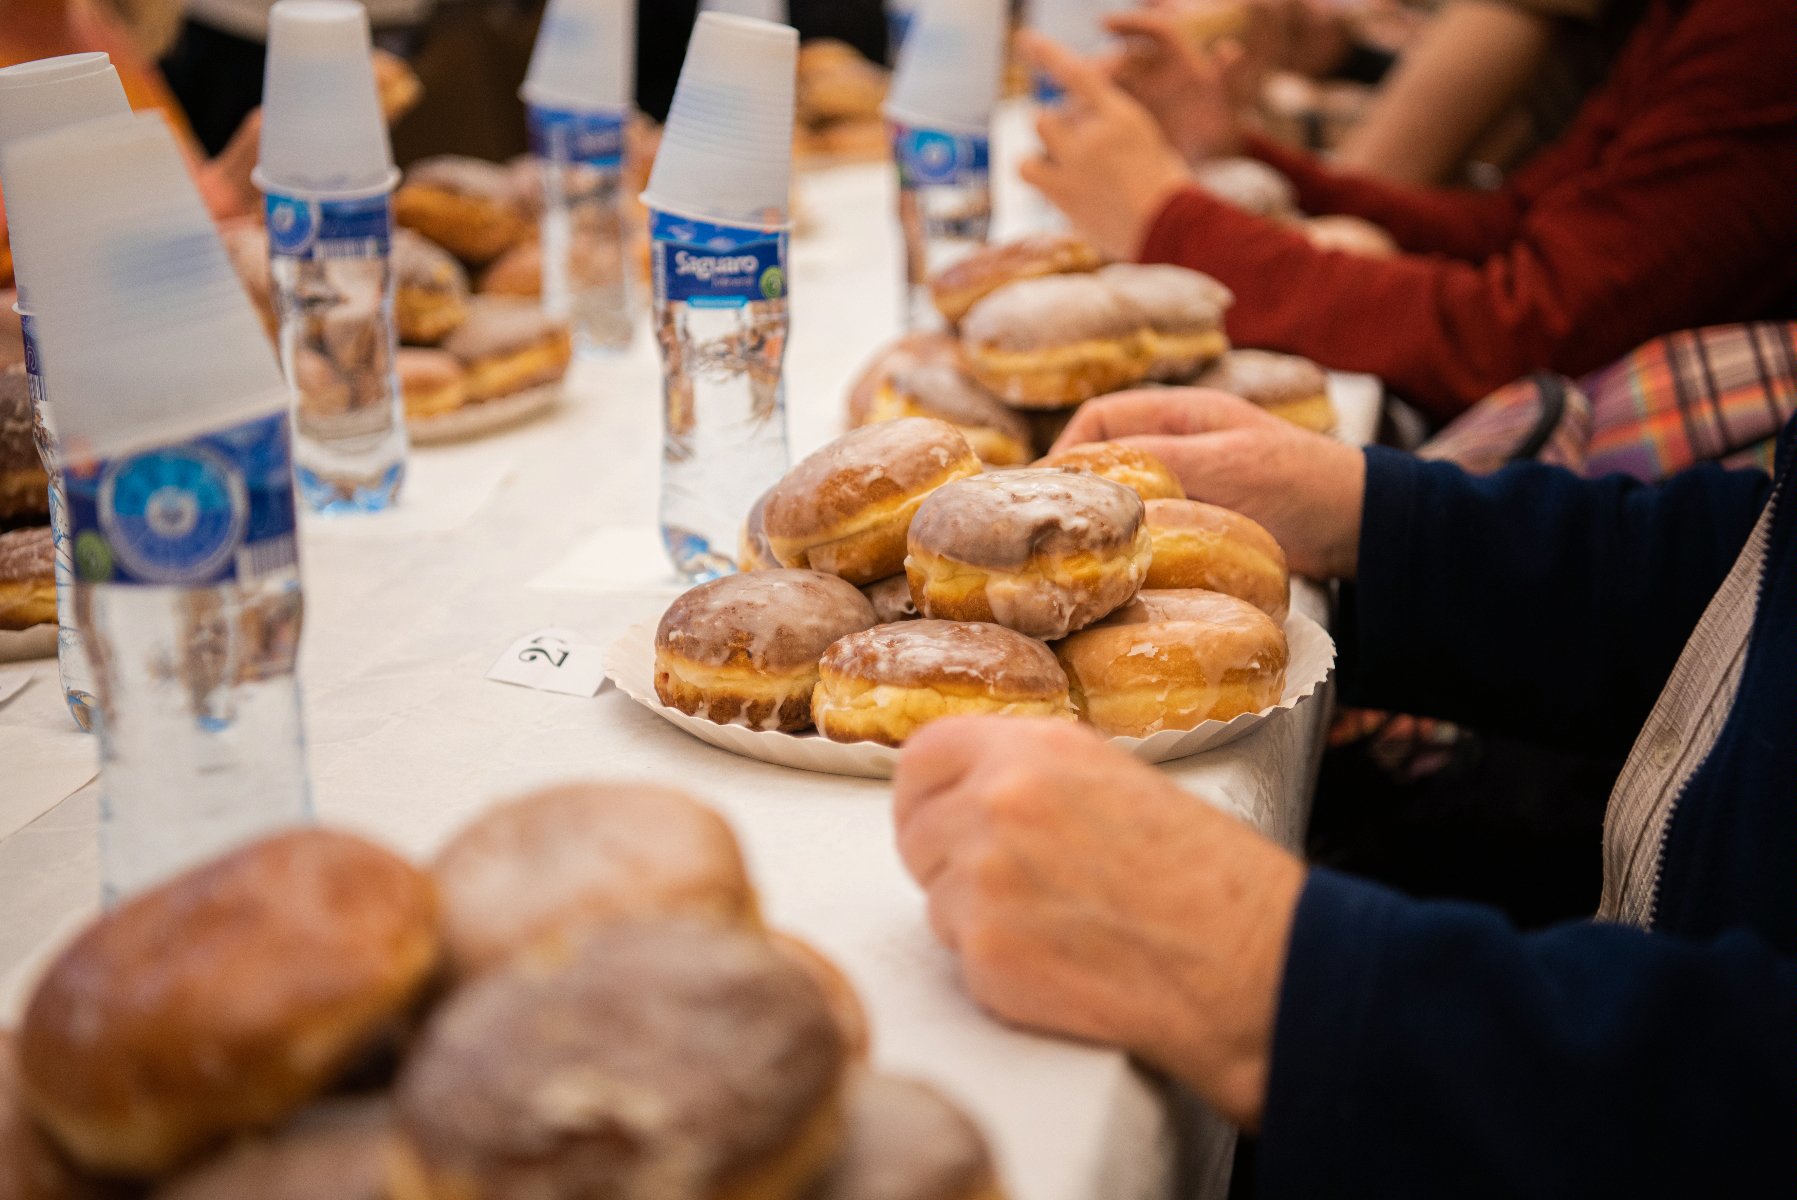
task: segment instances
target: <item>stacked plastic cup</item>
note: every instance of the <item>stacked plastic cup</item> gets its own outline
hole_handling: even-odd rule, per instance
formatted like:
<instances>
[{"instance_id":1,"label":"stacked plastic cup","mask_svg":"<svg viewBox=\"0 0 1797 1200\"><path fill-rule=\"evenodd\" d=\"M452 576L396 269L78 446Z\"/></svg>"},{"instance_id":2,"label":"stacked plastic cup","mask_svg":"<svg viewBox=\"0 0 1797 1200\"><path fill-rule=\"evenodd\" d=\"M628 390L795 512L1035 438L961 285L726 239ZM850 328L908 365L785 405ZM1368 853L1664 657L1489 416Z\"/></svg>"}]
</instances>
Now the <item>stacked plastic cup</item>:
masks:
<instances>
[{"instance_id":1,"label":"stacked plastic cup","mask_svg":"<svg viewBox=\"0 0 1797 1200\"><path fill-rule=\"evenodd\" d=\"M1027 23L1030 29L1083 56L1091 56L1104 50L1111 40L1103 22L1108 14L1134 7L1132 0L1028 0ZM1047 105L1058 103L1063 98L1059 86L1045 76L1037 74L1033 82L1034 94L1038 102Z\"/></svg>"},{"instance_id":2,"label":"stacked plastic cup","mask_svg":"<svg viewBox=\"0 0 1797 1200\"><path fill-rule=\"evenodd\" d=\"M779 24L786 24L790 20L788 0L703 0L700 11L704 13L715 13L753 18Z\"/></svg>"},{"instance_id":3,"label":"stacked plastic cup","mask_svg":"<svg viewBox=\"0 0 1797 1200\"><path fill-rule=\"evenodd\" d=\"M1008 25L1007 0L923 0L898 61L885 111L891 126L899 179L899 218L904 233L909 321L913 328L930 328L940 323L926 289L929 278L987 242L992 223L990 127L1002 86Z\"/></svg>"},{"instance_id":4,"label":"stacked plastic cup","mask_svg":"<svg viewBox=\"0 0 1797 1200\"><path fill-rule=\"evenodd\" d=\"M175 138L160 115L103 117L7 146L7 200L17 267L31 283L39 346L52 385L77 572L77 595L99 684L103 884L114 900L249 838L308 818L310 811L295 664L303 608L296 553L294 491L287 392L271 349L190 177Z\"/></svg>"},{"instance_id":5,"label":"stacked plastic cup","mask_svg":"<svg viewBox=\"0 0 1797 1200\"><path fill-rule=\"evenodd\" d=\"M280 0L271 8L259 164L253 178L265 194L274 292L280 319L280 354L295 396L296 471L307 508L328 514L378 512L394 503L403 481L408 444L396 372L390 253L392 191L397 181L374 75L367 11L352 0Z\"/></svg>"},{"instance_id":6,"label":"stacked plastic cup","mask_svg":"<svg viewBox=\"0 0 1797 1200\"><path fill-rule=\"evenodd\" d=\"M0 69L0 191L6 187L5 147L23 139L84 121L130 113L129 103L115 68L105 53L85 53L40 60ZM65 699L79 728L91 731L99 710L74 601L73 541L68 526L65 488L56 464L52 414L35 338L35 321L28 302L28 281L19 277L21 302L14 305L24 334L28 379L38 448L51 481L48 495L52 533L56 551L55 571L58 627L58 666Z\"/></svg>"},{"instance_id":7,"label":"stacked plastic cup","mask_svg":"<svg viewBox=\"0 0 1797 1200\"><path fill-rule=\"evenodd\" d=\"M918 0L885 0L884 7L888 36L888 60L896 63L913 24L918 6Z\"/></svg>"},{"instance_id":8,"label":"stacked plastic cup","mask_svg":"<svg viewBox=\"0 0 1797 1200\"><path fill-rule=\"evenodd\" d=\"M787 294L788 217L798 36L790 26L707 12L695 27L644 203L650 210L655 324L664 373L664 457L660 516L664 541L678 573L693 581L731 572L741 523L756 497L784 473L788 462L784 410L783 361L789 326Z\"/></svg>"},{"instance_id":9,"label":"stacked plastic cup","mask_svg":"<svg viewBox=\"0 0 1797 1200\"><path fill-rule=\"evenodd\" d=\"M635 0L549 0L521 93L527 107L532 147L539 165L543 192L541 235L545 311L572 324L577 348L587 352L616 352L630 346L634 325L630 299L628 228L621 194L626 128L632 108L635 42Z\"/></svg>"}]
</instances>

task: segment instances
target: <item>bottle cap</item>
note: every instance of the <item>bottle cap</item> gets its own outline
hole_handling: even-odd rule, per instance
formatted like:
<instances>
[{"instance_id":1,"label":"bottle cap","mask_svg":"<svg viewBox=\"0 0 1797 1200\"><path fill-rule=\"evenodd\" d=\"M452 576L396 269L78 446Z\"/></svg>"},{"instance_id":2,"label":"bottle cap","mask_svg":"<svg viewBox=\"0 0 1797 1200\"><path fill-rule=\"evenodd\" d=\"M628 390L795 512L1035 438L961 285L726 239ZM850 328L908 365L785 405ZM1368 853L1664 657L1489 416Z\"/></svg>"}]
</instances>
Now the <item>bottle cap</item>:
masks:
<instances>
[{"instance_id":1,"label":"bottle cap","mask_svg":"<svg viewBox=\"0 0 1797 1200\"><path fill-rule=\"evenodd\" d=\"M797 31L786 25L718 13L704 13L697 22L643 203L657 210L704 221L759 227L782 225L788 222L798 40Z\"/></svg>"},{"instance_id":2,"label":"bottle cap","mask_svg":"<svg viewBox=\"0 0 1797 1200\"><path fill-rule=\"evenodd\" d=\"M279 0L270 11L259 163L253 175L257 186L266 193L321 199L345 199L380 194L398 182L371 60L372 45L366 8L352 0Z\"/></svg>"},{"instance_id":3,"label":"bottle cap","mask_svg":"<svg viewBox=\"0 0 1797 1200\"><path fill-rule=\"evenodd\" d=\"M1001 93L1008 26L1007 0L922 0L900 53L885 110L888 119L908 126L968 134L986 134Z\"/></svg>"},{"instance_id":4,"label":"bottle cap","mask_svg":"<svg viewBox=\"0 0 1797 1200\"><path fill-rule=\"evenodd\" d=\"M11 143L75 123L101 117L129 114L130 106L117 72L105 53L91 52L46 58L0 69L0 190L4 190L6 177L5 150Z\"/></svg>"},{"instance_id":5,"label":"bottle cap","mask_svg":"<svg viewBox=\"0 0 1797 1200\"><path fill-rule=\"evenodd\" d=\"M633 0L548 0L520 95L526 102L538 106L579 111L627 111L633 106L635 38L635 5Z\"/></svg>"},{"instance_id":6,"label":"bottle cap","mask_svg":"<svg viewBox=\"0 0 1797 1200\"><path fill-rule=\"evenodd\" d=\"M101 118L23 140L9 147L8 213L18 271L32 280L31 306L46 378L57 399L57 435L73 457L109 457L181 441L285 408L289 396L273 352L193 183L174 135L159 113Z\"/></svg>"}]
</instances>

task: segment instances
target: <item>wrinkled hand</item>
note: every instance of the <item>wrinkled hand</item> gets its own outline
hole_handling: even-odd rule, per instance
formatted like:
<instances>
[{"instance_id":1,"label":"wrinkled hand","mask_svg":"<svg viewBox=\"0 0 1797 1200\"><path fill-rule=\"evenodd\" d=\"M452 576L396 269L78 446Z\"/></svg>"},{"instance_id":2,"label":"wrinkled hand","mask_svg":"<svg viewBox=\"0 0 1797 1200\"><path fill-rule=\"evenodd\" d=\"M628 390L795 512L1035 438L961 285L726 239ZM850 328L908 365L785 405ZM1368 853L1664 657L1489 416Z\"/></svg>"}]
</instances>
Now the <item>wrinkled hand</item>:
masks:
<instances>
[{"instance_id":1,"label":"wrinkled hand","mask_svg":"<svg viewBox=\"0 0 1797 1200\"><path fill-rule=\"evenodd\" d=\"M1059 208L1079 232L1112 257L1134 259L1153 222L1175 193L1193 184L1190 173L1177 151L1164 139L1150 114L1111 82L1101 69L1046 38L1026 33L1019 36L1018 45L1030 62L1064 89L1065 99L1043 113L1037 122L1045 153L1022 164L1021 176Z\"/></svg>"},{"instance_id":2,"label":"wrinkled hand","mask_svg":"<svg viewBox=\"0 0 1797 1200\"><path fill-rule=\"evenodd\" d=\"M939 937L960 956L965 982L978 1003L1008 1022L1124 1048L1191 1085L1224 1115L1247 1128L1257 1126L1264 1103L1279 982L1304 869L1298 860L1077 724L985 717L939 721L918 732L904 748L894 780L899 846L907 866L928 894L930 920Z\"/></svg>"},{"instance_id":3,"label":"wrinkled hand","mask_svg":"<svg viewBox=\"0 0 1797 1200\"><path fill-rule=\"evenodd\" d=\"M1124 48L1108 57L1104 65L1113 80L1151 115L1167 141L1190 163L1240 153L1242 129L1238 108L1250 86L1246 81L1246 61L1241 44L1227 41L1207 48L1189 38L1177 13L1166 9L1145 9L1116 13L1105 21L1112 32L1125 40Z\"/></svg>"},{"instance_id":4,"label":"wrinkled hand","mask_svg":"<svg viewBox=\"0 0 1797 1200\"><path fill-rule=\"evenodd\" d=\"M1083 404L1058 440L1055 450L1090 441L1116 440L1135 445L1159 457L1178 476L1190 497L1240 512L1261 524L1280 542L1294 571L1315 579L1355 577L1365 485L1364 454L1332 438L1301 429L1240 398L1210 389L1184 388L1119 393Z\"/></svg>"}]
</instances>

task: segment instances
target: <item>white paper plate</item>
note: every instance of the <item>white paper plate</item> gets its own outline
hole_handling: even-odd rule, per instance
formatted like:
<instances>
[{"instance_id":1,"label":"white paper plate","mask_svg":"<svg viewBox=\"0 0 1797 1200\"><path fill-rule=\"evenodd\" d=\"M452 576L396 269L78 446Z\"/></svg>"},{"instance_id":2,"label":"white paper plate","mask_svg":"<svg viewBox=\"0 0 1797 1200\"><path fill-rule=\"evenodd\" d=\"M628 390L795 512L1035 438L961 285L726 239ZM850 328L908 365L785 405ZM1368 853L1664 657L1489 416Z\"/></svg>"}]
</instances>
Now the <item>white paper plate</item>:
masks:
<instances>
[{"instance_id":1,"label":"white paper plate","mask_svg":"<svg viewBox=\"0 0 1797 1200\"><path fill-rule=\"evenodd\" d=\"M0 662L24 661L53 657L57 649L57 626L52 623L44 623L19 632L0 630Z\"/></svg>"},{"instance_id":2,"label":"white paper plate","mask_svg":"<svg viewBox=\"0 0 1797 1200\"><path fill-rule=\"evenodd\" d=\"M873 743L837 743L817 735L760 731L737 725L719 725L663 705L654 690L654 623L645 623L628 630L607 651L607 672L612 681L631 698L696 738L744 757L812 772L870 778L891 778L899 751ZM1111 742L1147 763L1162 763L1226 745L1254 730L1258 725L1315 693L1331 675L1336 649L1329 634L1309 618L1292 613L1285 624L1290 654L1285 689L1278 705L1228 720L1206 722L1190 730L1168 730L1143 738L1114 737Z\"/></svg>"},{"instance_id":3,"label":"white paper plate","mask_svg":"<svg viewBox=\"0 0 1797 1200\"><path fill-rule=\"evenodd\" d=\"M463 440L499 431L524 422L547 411L560 402L564 391L560 381L495 399L465 406L443 414L406 421L411 443L425 445Z\"/></svg>"}]
</instances>

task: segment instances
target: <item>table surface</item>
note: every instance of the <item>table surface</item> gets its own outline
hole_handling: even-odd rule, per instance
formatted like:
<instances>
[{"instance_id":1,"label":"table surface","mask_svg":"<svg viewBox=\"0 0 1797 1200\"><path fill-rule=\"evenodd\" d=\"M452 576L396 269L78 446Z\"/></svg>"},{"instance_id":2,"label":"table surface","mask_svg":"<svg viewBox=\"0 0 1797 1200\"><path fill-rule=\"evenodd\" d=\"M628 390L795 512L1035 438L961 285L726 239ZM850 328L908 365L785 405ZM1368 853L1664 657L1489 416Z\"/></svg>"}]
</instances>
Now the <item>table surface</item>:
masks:
<instances>
[{"instance_id":1,"label":"table surface","mask_svg":"<svg viewBox=\"0 0 1797 1200\"><path fill-rule=\"evenodd\" d=\"M989 1131L1017 1200L1166 1196L1176 1156L1171 1118L1156 1087L1117 1053L1009 1030L980 1013L960 987L954 961L930 936L921 899L895 853L884 783L806 774L737 758L688 738L608 685L596 699L578 699L488 682L484 674L512 641L542 627L565 626L601 647L630 625L655 617L676 591L655 539L660 375L648 337L623 357L577 364L561 408L533 424L472 444L416 449L403 507L381 518L305 522L302 559L308 600L301 670L316 804L321 818L423 856L487 804L546 782L585 777L648 778L686 788L724 811L740 835L772 923L807 938L841 964L869 1004L879 1065L934 1080L967 1105ZM13 1014L43 958L93 911L97 893L95 747L66 717L51 662L0 667L0 698L23 675L30 683L0 706L0 1015ZM794 327L788 361L790 431L795 458L840 431L843 389L860 361L898 329L898 252L890 171L862 166L808 176L803 194L816 226L792 248ZM1315 698L1231 746L1166 768L1184 786L1294 846L1303 830L1325 704ZM1366 440L1379 401L1370 380L1335 380L1346 436ZM1322 594L1300 584L1297 608L1321 619Z\"/></svg>"}]
</instances>

